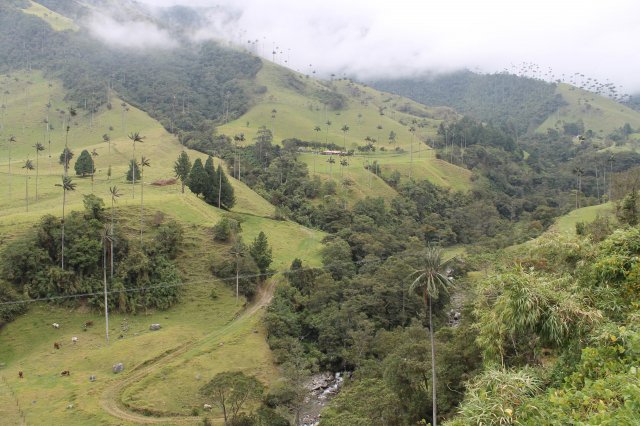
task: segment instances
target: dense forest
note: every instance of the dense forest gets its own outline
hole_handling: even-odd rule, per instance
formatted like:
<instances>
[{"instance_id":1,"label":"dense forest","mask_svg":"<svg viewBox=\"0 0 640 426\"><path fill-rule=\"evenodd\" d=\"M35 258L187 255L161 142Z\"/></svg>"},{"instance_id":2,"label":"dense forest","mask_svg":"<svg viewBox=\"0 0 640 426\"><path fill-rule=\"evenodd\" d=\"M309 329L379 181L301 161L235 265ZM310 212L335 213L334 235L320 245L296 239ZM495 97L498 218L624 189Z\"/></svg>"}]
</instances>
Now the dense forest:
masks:
<instances>
[{"instance_id":1,"label":"dense forest","mask_svg":"<svg viewBox=\"0 0 640 426\"><path fill-rule=\"evenodd\" d=\"M491 74L479 74L466 70L448 74L402 79L382 79L368 83L374 88L399 94L426 105L437 105L448 106L462 113L467 114L480 121L492 122L497 126L503 128L515 137L535 128L560 106L564 104L562 98L555 94L555 84L505 73Z\"/></svg>"},{"instance_id":2,"label":"dense forest","mask_svg":"<svg viewBox=\"0 0 640 426\"><path fill-rule=\"evenodd\" d=\"M68 90L69 101L89 111L95 111L99 108L121 108L125 114L128 105L113 105L112 96L116 94L129 103L146 111L171 132L191 131L207 120L220 122L239 116L248 109L252 87L248 83L260 68L261 62L258 58L208 42L192 44L186 42L182 48L163 51L121 49L110 47L95 40L85 30L57 32L38 17L27 15L8 5L0 5L0 56L6 59L0 65L0 72L21 69L42 69L51 78L60 78Z\"/></svg>"}]
</instances>

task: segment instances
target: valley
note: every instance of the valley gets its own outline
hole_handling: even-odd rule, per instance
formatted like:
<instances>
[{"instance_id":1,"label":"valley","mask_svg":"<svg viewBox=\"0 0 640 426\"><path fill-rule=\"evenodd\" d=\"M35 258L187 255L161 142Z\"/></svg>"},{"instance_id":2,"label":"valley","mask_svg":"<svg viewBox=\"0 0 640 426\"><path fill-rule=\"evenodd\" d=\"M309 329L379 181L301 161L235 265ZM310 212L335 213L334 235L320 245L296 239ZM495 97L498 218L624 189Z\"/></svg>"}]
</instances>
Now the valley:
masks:
<instances>
[{"instance_id":1,"label":"valley","mask_svg":"<svg viewBox=\"0 0 640 426\"><path fill-rule=\"evenodd\" d=\"M244 16L222 6L155 5L122 0L11 0L0 9L0 99L0 414L7 424L210 424L270 426L303 425L309 405L319 426L635 424L640 413L640 385L638 381L640 202L638 198L640 113L619 101L569 84L508 73L456 72L364 78L344 72L323 76L310 64L297 71L274 43L271 55L257 54L267 40L248 40L247 46L204 36L204 22L219 13L229 22ZM130 27L124 33L135 47L109 40L93 26L98 15L107 27L121 21L143 27L146 36ZM310 397L313 378L339 374L343 382L330 399Z\"/></svg>"}]
</instances>

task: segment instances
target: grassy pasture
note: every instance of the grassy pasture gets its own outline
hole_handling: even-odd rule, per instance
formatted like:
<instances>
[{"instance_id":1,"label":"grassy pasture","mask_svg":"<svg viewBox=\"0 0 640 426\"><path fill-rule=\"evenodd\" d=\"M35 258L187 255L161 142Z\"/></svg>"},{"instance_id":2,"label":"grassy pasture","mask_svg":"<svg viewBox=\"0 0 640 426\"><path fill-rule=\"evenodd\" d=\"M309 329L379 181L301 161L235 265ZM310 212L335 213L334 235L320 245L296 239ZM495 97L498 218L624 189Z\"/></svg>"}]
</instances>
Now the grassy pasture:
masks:
<instances>
[{"instance_id":1,"label":"grassy pasture","mask_svg":"<svg viewBox=\"0 0 640 426\"><path fill-rule=\"evenodd\" d=\"M77 31L78 27L72 20L49 9L42 5L31 0L29 0L30 6L23 10L25 13L37 16L43 20L52 27L55 31L64 31L66 30Z\"/></svg>"},{"instance_id":2,"label":"grassy pasture","mask_svg":"<svg viewBox=\"0 0 640 426\"><path fill-rule=\"evenodd\" d=\"M140 312L136 315L113 313L110 318L111 344L104 341L104 319L100 312L63 305L34 304L28 313L0 330L0 411L7 423L45 424L52 422L72 425L137 423L141 418L112 416L104 407L113 404L138 411L152 408L187 416L203 402L196 390L218 372L234 369L255 373L268 385L277 376L260 322L261 310L242 316L244 300L237 304L230 288L210 274L210 254L227 248L212 241L210 229L223 215L234 215L242 221L243 237L249 244L261 230L267 234L274 253L273 269L285 270L296 256L311 265L320 265L319 248L324 234L293 223L271 220L275 208L243 184L231 178L238 201L231 213L215 209L190 193L180 194L180 185L153 186L152 181L173 177L173 163L182 149L177 140L146 114L132 107L124 112L119 100L112 100L114 107L91 116L82 109L71 120L68 142L77 159L82 149L98 150L93 191L110 206L109 187L117 184L123 194L116 202L116 216L133 239L138 234L141 186L125 183L124 176L134 149L126 134L136 130L145 136L144 142L136 145L136 157L150 157L151 167L145 169L144 200L145 239L149 241L155 213L161 211L185 226L187 244L177 262L184 282L182 303L166 311ZM57 161L66 136L62 111L67 111L63 89L57 81L49 82L38 73L17 73L0 79L4 91L9 91L2 117L0 160L0 244L29 232L43 214L61 215L62 190L57 187L64 169ZM82 196L92 192L91 178L73 177L78 189L67 194L67 211L82 209ZM150 365L149 375L142 378L144 389L128 386L113 395L109 390L140 370L141 365ZM36 201L36 172L31 172L28 178L21 167L27 158L35 160L35 142L45 143L46 150L39 156L38 197ZM156 367L153 361L178 348L182 351L171 362L171 373L163 365ZM125 373L113 375L110 367L117 362L125 363ZM17 141L11 145L11 176L9 172L9 135L15 135ZM154 322L162 323L161 331L151 332L147 328ZM54 129L47 134L45 123L47 112ZM111 146L101 140L104 133L111 135ZM83 331L82 325L90 319L95 325ZM191 160L205 155L188 150ZM71 377L60 377L60 370L71 370ZM53 350L54 340L63 344L60 351ZM26 211L26 188L29 192L29 212ZM18 380L18 370L25 371L25 379ZM53 321L61 324L60 330L51 329ZM72 335L80 337L76 346L71 343ZM99 379L90 383L88 377L94 373ZM51 139L51 164L48 149L49 135ZM215 300L210 297L213 288L218 296ZM106 176L111 165L112 177Z\"/></svg>"},{"instance_id":3,"label":"grassy pasture","mask_svg":"<svg viewBox=\"0 0 640 426\"><path fill-rule=\"evenodd\" d=\"M552 114L538 127L537 131L544 132L549 128L562 129L562 122L574 122L583 121L585 130L592 130L598 138L603 138L616 129L621 127L627 122L635 129L640 128L640 113L612 100L566 84L558 84L556 92L569 104L561 108L556 113Z\"/></svg>"}]
</instances>

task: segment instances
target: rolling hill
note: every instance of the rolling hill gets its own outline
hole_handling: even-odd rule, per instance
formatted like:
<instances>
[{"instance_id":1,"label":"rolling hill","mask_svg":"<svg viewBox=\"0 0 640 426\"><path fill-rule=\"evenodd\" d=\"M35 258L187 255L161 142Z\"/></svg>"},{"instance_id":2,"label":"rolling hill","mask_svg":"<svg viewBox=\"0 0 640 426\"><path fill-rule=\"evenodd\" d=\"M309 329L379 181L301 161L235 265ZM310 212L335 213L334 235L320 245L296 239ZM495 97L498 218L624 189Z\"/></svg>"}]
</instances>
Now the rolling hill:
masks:
<instances>
[{"instance_id":1,"label":"rolling hill","mask_svg":"<svg viewBox=\"0 0 640 426\"><path fill-rule=\"evenodd\" d=\"M150 234L154 215L159 211L183 224L186 231L187 244L177 263L183 274L183 302L164 312L147 312L142 315L111 314L110 333L117 338L109 345L104 344L104 321L99 312L35 303L27 314L2 329L0 356L0 396L0 412L17 406L26 423L39 423L52 416L67 424L86 424L88 420L121 425L122 418L110 416L107 408L119 407L127 413L138 408L189 417L193 408L202 407L201 397L191 397L202 383L196 380L183 382L184 374L200 376L205 380L232 366L220 360L233 360L233 368L256 374L267 383L278 378L260 323L260 309L246 310L236 303L230 288L210 274L210 254L227 248L211 240L210 229L220 218L230 214L242 221L243 237L249 242L261 231L265 232L273 249L275 270L286 269L296 256L307 264L318 265L321 233L291 222L271 220L275 208L242 183L231 178L238 204L228 213L215 209L190 193L180 194L180 184L157 186L150 182L173 177L173 161L182 150L177 140L144 112L129 105L128 110L106 109L93 115L81 109L72 120L68 136L69 147L77 156L82 149L96 150L96 176L92 185L91 178L76 178L77 189L68 193L67 210L82 210L82 196L91 192L107 200L110 186L117 185L124 194L116 203L117 213L131 234L137 233L141 185L134 189L123 178L132 152L132 145L126 134L136 130L146 137L137 147L137 154L150 158L152 164L145 173L144 194L145 226ZM66 136L59 111L66 111L65 92L60 81L47 79L36 71L15 73L3 77L2 83L7 92L2 131L3 148L0 152L0 183L3 189L0 199L0 231L3 243L29 232L35 222L44 214L60 215L62 194L57 185L63 172L58 160ZM153 399L140 399L135 390L123 386L135 366L169 362L168 354L176 364L171 378L155 366L136 378L145 382L145 394ZM36 160L33 145L41 141L48 149L39 155L39 173L26 176L22 167L26 159ZM182 386L184 398L166 400L159 397L168 389L173 390ZM128 369L121 378L109 372L113 362L124 362ZM147 331L149 321L163 323L161 339ZM74 376L68 381L60 380L59 372L69 368ZM56 321L62 324L61 334L52 334L50 323ZM9 135L15 135L16 141L11 144L11 176L9 172ZM57 353L51 349L53 341L63 341L63 349ZM89 319L96 326L83 333L81 325ZM28 380L18 382L16 370L24 370ZM78 346L67 344L76 333L81 338ZM47 134L45 122L48 113L53 129ZM206 157L198 152L187 150L192 159ZM269 300L266 294L255 303L257 308ZM92 374L98 375L99 381L93 384L86 379ZM112 137L109 145L101 138L106 132ZM219 296L216 300L209 297L213 288ZM29 209L26 213L26 189L29 193ZM116 400L104 401L106 393ZM49 135L51 139L51 158L49 154ZM130 332L123 332L123 323ZM111 177L106 176L111 165Z\"/></svg>"}]
</instances>

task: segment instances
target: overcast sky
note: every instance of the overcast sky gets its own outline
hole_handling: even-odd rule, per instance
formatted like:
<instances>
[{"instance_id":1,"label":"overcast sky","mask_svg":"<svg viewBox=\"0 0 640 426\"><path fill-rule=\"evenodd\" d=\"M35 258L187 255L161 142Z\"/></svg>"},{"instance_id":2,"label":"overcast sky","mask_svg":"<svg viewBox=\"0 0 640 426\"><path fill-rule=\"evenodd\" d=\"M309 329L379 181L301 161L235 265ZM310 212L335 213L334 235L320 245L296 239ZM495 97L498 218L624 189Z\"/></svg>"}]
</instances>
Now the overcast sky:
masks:
<instances>
[{"instance_id":1,"label":"overcast sky","mask_svg":"<svg viewBox=\"0 0 640 426\"><path fill-rule=\"evenodd\" d=\"M193 6L219 6L206 14L210 24L192 34L198 38L225 38L246 46L248 40L259 40L258 52L270 59L274 46L285 53L276 56L276 61L304 72L314 68L321 75L345 73L363 79L390 76L400 76L465 68L494 72L525 62L535 63L546 70L551 67L556 75L579 72L589 76L623 85L627 90L640 91L640 56L637 52L640 35L640 2L636 0L429 0L416 1L408 0L322 0L138 0L149 5L168 6L177 4ZM162 31L147 28L135 36L142 39L141 44L169 45ZM130 32L127 41L132 42Z\"/></svg>"}]
</instances>

